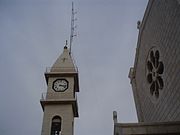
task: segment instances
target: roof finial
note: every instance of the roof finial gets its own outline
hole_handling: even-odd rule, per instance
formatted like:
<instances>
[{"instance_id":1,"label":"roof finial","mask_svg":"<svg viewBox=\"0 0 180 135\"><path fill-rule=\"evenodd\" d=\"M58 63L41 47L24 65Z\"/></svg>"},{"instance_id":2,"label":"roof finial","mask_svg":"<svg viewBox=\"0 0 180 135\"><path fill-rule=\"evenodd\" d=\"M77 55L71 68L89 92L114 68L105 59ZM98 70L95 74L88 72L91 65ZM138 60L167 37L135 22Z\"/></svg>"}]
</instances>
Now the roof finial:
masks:
<instances>
[{"instance_id":1,"label":"roof finial","mask_svg":"<svg viewBox=\"0 0 180 135\"><path fill-rule=\"evenodd\" d=\"M141 21L139 20L137 23L137 29L140 29L141 25Z\"/></svg>"},{"instance_id":2,"label":"roof finial","mask_svg":"<svg viewBox=\"0 0 180 135\"><path fill-rule=\"evenodd\" d=\"M114 123L115 123L119 122L117 120L117 112L115 111L113 111L113 119Z\"/></svg>"},{"instance_id":3,"label":"roof finial","mask_svg":"<svg viewBox=\"0 0 180 135\"><path fill-rule=\"evenodd\" d=\"M66 39L66 43L65 46L69 45L68 44L68 41Z\"/></svg>"},{"instance_id":4,"label":"roof finial","mask_svg":"<svg viewBox=\"0 0 180 135\"><path fill-rule=\"evenodd\" d=\"M67 39L64 47L64 49L67 49L68 42Z\"/></svg>"}]
</instances>

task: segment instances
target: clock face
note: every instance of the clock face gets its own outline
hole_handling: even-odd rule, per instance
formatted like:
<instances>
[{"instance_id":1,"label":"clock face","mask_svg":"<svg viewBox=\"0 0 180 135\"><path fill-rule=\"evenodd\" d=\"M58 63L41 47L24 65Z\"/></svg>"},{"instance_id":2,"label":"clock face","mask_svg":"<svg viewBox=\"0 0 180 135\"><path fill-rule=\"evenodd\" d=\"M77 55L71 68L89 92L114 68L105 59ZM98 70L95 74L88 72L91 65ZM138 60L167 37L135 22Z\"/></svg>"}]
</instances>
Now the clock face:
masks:
<instances>
[{"instance_id":1,"label":"clock face","mask_svg":"<svg viewBox=\"0 0 180 135\"><path fill-rule=\"evenodd\" d=\"M53 90L55 90L57 92L62 92L68 89L68 81L65 79L56 79L53 83L53 87L52 85Z\"/></svg>"}]
</instances>

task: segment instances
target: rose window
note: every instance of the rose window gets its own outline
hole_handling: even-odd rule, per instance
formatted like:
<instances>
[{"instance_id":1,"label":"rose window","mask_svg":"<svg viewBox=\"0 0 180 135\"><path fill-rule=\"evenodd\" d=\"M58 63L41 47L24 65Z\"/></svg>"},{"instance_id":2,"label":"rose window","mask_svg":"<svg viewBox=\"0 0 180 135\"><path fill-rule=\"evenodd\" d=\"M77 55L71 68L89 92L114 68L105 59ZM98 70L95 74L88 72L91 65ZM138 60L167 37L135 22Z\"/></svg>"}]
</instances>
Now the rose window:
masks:
<instances>
[{"instance_id":1,"label":"rose window","mask_svg":"<svg viewBox=\"0 0 180 135\"><path fill-rule=\"evenodd\" d=\"M161 90L162 90L164 85L162 77L162 75L164 71L164 66L162 61L160 61L160 54L158 50L152 49L149 54L148 56L147 63L147 81L150 87L150 94L155 97L158 98Z\"/></svg>"}]
</instances>

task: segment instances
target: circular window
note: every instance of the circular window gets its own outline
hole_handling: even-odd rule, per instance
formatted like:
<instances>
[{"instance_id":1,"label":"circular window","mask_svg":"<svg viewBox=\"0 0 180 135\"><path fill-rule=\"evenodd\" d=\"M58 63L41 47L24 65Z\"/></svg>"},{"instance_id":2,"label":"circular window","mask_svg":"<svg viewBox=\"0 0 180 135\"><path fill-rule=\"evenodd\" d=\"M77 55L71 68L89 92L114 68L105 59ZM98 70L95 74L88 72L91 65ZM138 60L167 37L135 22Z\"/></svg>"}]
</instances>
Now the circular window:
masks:
<instances>
[{"instance_id":1,"label":"circular window","mask_svg":"<svg viewBox=\"0 0 180 135\"><path fill-rule=\"evenodd\" d=\"M160 92L163 88L164 87L164 83L163 80L162 75L164 71L164 65L162 61L160 59L160 53L157 49L153 48L152 48L149 53L148 56L146 66L146 72L147 72L146 76L147 82L149 85L149 91L151 95L152 96L156 98L156 99L159 98Z\"/></svg>"}]
</instances>

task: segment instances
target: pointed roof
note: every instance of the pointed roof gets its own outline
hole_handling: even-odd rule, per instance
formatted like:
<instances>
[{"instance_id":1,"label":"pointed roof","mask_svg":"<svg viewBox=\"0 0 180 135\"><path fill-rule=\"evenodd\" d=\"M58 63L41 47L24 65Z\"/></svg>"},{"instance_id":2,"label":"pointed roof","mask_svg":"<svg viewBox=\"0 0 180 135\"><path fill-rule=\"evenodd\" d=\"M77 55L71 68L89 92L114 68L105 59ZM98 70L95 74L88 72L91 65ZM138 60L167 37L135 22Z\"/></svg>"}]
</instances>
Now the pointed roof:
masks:
<instances>
[{"instance_id":1,"label":"pointed roof","mask_svg":"<svg viewBox=\"0 0 180 135\"><path fill-rule=\"evenodd\" d=\"M78 69L75 65L72 57L67 46L65 46L63 52L55 62L51 68L47 68L45 74L46 81L48 85L49 76L50 77L66 77L64 76L68 77L69 76L74 77L75 84L74 86L74 90L77 92L79 92L79 84L78 73Z\"/></svg>"},{"instance_id":2,"label":"pointed roof","mask_svg":"<svg viewBox=\"0 0 180 135\"><path fill-rule=\"evenodd\" d=\"M50 72L76 72L76 70L77 70L72 58L69 52L69 50L67 46L65 46L63 52L55 62L52 67L51 66Z\"/></svg>"}]
</instances>

